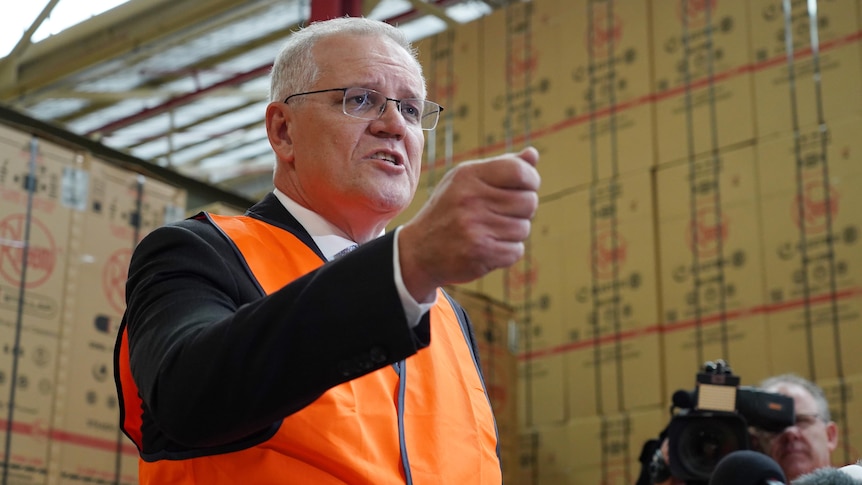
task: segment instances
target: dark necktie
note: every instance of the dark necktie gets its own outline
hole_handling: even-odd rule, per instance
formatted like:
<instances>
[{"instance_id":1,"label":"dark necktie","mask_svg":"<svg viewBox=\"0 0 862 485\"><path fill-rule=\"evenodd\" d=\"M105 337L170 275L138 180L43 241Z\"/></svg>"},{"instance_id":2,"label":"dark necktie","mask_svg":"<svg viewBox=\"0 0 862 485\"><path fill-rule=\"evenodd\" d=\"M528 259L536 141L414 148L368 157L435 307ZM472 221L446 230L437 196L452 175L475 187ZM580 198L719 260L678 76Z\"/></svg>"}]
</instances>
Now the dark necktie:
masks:
<instances>
[{"instance_id":1,"label":"dark necktie","mask_svg":"<svg viewBox=\"0 0 862 485\"><path fill-rule=\"evenodd\" d=\"M353 244L336 253L332 258L334 260L339 258L347 254L355 249L360 245L357 244Z\"/></svg>"}]
</instances>

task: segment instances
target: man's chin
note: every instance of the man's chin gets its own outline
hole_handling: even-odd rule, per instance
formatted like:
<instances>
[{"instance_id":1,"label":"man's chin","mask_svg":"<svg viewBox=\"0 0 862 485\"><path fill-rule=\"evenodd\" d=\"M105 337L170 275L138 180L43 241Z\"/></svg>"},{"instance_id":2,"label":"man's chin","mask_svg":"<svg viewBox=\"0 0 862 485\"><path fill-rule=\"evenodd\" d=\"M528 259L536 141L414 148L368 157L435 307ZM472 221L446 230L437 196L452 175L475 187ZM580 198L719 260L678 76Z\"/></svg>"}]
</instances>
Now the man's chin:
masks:
<instances>
[{"instance_id":1,"label":"man's chin","mask_svg":"<svg viewBox=\"0 0 862 485\"><path fill-rule=\"evenodd\" d=\"M787 480L792 480L799 476L813 471L815 467L812 466L812 462L808 456L808 455L802 452L792 452L784 455L778 463L787 475Z\"/></svg>"}]
</instances>

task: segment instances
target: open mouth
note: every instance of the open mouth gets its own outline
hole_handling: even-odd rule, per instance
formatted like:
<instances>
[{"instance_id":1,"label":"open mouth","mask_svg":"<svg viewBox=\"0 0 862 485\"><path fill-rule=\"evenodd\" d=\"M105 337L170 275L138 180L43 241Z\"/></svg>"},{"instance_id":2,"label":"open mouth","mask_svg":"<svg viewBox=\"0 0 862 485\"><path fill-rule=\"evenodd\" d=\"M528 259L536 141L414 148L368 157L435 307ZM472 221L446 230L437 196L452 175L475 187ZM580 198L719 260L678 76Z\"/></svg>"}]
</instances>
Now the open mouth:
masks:
<instances>
[{"instance_id":1,"label":"open mouth","mask_svg":"<svg viewBox=\"0 0 862 485\"><path fill-rule=\"evenodd\" d=\"M372 159L376 159L386 161L396 166L400 166L401 164L397 157L391 154L382 152L377 152L371 156Z\"/></svg>"}]
</instances>

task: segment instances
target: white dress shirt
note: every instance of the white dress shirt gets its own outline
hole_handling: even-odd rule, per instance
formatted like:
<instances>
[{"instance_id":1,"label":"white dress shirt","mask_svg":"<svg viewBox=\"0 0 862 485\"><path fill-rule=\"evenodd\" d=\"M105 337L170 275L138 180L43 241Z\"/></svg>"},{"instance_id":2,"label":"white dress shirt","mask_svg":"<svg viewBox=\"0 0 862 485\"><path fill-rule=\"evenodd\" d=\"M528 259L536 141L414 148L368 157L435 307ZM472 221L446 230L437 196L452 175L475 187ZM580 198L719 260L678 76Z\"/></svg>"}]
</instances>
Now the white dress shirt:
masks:
<instances>
[{"instance_id":1,"label":"white dress shirt","mask_svg":"<svg viewBox=\"0 0 862 485\"><path fill-rule=\"evenodd\" d=\"M273 193L287 210L293 215L309 234L328 260L332 260L335 254L355 244L345 233L316 213L302 206L277 189L273 189ZM430 309L436 301L436 294L433 301L426 303L418 303L407 290L403 281L399 260L398 239L400 226L395 229L393 259L394 274L395 284L410 328L417 326L422 315ZM383 236L383 230L378 236Z\"/></svg>"}]
</instances>

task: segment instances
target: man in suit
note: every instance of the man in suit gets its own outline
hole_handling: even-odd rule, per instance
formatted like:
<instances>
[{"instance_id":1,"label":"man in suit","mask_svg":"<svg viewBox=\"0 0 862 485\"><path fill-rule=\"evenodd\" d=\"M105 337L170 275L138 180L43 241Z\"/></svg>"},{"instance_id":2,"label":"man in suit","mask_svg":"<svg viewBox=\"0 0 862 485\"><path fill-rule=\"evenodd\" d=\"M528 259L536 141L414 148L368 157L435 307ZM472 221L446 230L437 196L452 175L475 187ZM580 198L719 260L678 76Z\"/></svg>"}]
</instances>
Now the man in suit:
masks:
<instances>
[{"instance_id":1,"label":"man in suit","mask_svg":"<svg viewBox=\"0 0 862 485\"><path fill-rule=\"evenodd\" d=\"M290 36L275 62L265 128L276 159L273 191L239 218L204 214L153 231L137 247L130 263L126 312L117 346L116 377L123 408L122 428L138 447L141 484L346 484L501 483L495 423L483 382L466 313L440 289L443 285L467 282L520 260L538 202L537 152L533 148L458 165L443 178L426 204L410 221L388 233L383 230L412 200L420 175L425 131L435 128L442 108L429 100L415 51L398 29L373 20L341 18L313 24Z\"/></svg>"}]
</instances>

